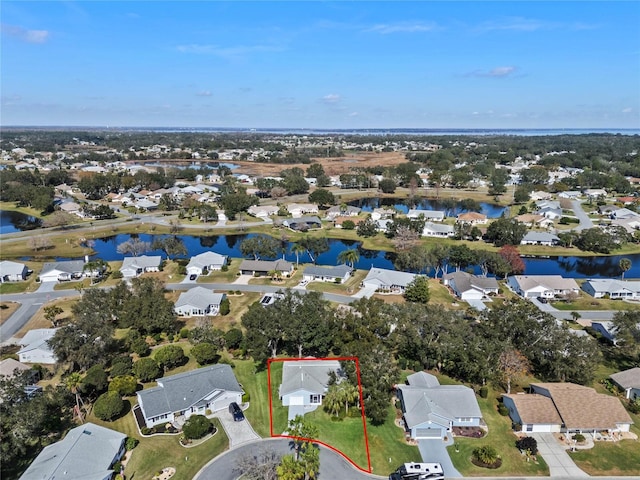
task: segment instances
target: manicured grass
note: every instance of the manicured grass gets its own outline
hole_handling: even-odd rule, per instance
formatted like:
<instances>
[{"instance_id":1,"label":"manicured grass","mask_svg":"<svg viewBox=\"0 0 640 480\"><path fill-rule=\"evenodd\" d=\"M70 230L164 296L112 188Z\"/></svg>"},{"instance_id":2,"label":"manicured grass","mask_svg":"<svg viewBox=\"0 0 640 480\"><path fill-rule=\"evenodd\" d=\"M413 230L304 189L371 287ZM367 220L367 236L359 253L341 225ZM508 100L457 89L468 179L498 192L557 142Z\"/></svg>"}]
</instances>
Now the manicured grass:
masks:
<instances>
[{"instance_id":1,"label":"manicured grass","mask_svg":"<svg viewBox=\"0 0 640 480\"><path fill-rule=\"evenodd\" d=\"M208 275L203 276L199 276L197 280L198 283L233 283L237 278L237 274L239 271L239 267L242 259L228 259L228 271L213 271Z\"/></svg>"},{"instance_id":2,"label":"manicured grass","mask_svg":"<svg viewBox=\"0 0 640 480\"><path fill-rule=\"evenodd\" d=\"M28 282L9 282L5 283L0 283L0 294L7 294L20 293L25 292L28 286Z\"/></svg>"},{"instance_id":3,"label":"manicured grass","mask_svg":"<svg viewBox=\"0 0 640 480\"><path fill-rule=\"evenodd\" d=\"M180 480L191 480L200 469L213 458L228 449L228 439L218 420L214 418L214 423L217 429L217 433L205 442L195 447L185 448L178 443L179 435L160 435L149 437L140 436L129 406L125 415L112 422L103 422L90 413L87 420L102 426L119 431L140 441L137 447L133 450L132 455L125 469L126 478L149 479L165 467L176 467L176 473L173 479ZM130 397L129 401L132 407L135 402L135 397Z\"/></svg>"},{"instance_id":4,"label":"manicured grass","mask_svg":"<svg viewBox=\"0 0 640 480\"><path fill-rule=\"evenodd\" d=\"M233 360L235 367L234 372L239 383L241 383L245 392L249 393L250 397L250 406L245 412L246 417L249 421L257 434L264 438L270 438L269 421L269 406L267 384L267 373L266 369L256 371L255 362L251 359L246 360Z\"/></svg>"},{"instance_id":5,"label":"manicured grass","mask_svg":"<svg viewBox=\"0 0 640 480\"><path fill-rule=\"evenodd\" d=\"M575 301L569 302L558 301L556 302L550 302L552 306L559 310L566 311L591 310L633 310L640 309L640 303L631 303L620 300L602 299L595 299L586 293L580 292L579 297Z\"/></svg>"},{"instance_id":6,"label":"manicured grass","mask_svg":"<svg viewBox=\"0 0 640 480\"><path fill-rule=\"evenodd\" d=\"M591 475L624 476L636 476L640 475L640 441L630 439L614 442L596 442L592 449L569 452L571 457L579 468ZM640 430L637 426L640 422L640 416L636 415L631 415L636 424L630 428L632 432L640 436Z\"/></svg>"},{"instance_id":7,"label":"manicured grass","mask_svg":"<svg viewBox=\"0 0 640 480\"><path fill-rule=\"evenodd\" d=\"M298 270L294 270L294 271L290 277L284 277L284 276L277 280L270 277L262 276L264 277L256 277L249 279L249 284L254 285L266 285L281 288L290 288L296 286L302 279L302 277Z\"/></svg>"},{"instance_id":8,"label":"manicured grass","mask_svg":"<svg viewBox=\"0 0 640 480\"><path fill-rule=\"evenodd\" d=\"M279 388L282 382L282 378L283 362L271 362L270 367L271 391L272 408L271 412L273 419L273 434L278 435L282 434L286 431L288 424L288 407L283 406L278 394Z\"/></svg>"},{"instance_id":9,"label":"manicured grass","mask_svg":"<svg viewBox=\"0 0 640 480\"><path fill-rule=\"evenodd\" d=\"M362 281L367 275L368 271L362 270L355 270L352 276L343 284L338 284L331 282L327 282L317 281L309 283L306 288L309 290L313 290L327 293L331 293L343 295L350 295L356 292L360 289L360 285ZM300 268L304 270L304 267Z\"/></svg>"},{"instance_id":10,"label":"manicured grass","mask_svg":"<svg viewBox=\"0 0 640 480\"><path fill-rule=\"evenodd\" d=\"M511 419L507 416L503 417L497 411L497 393L490 389L488 399L477 397L478 402L484 419L488 427L488 433L484 438L476 439L456 437L454 445L447 447L450 456L454 465L463 476L528 476L549 475L549 471L544 459L538 455L537 462L528 462L515 446L516 437L513 433L511 427ZM490 470L476 466L471 463L472 452L475 448L489 444L494 447L502 459L502 465L498 469ZM455 451L457 446L459 451Z\"/></svg>"}]
</instances>

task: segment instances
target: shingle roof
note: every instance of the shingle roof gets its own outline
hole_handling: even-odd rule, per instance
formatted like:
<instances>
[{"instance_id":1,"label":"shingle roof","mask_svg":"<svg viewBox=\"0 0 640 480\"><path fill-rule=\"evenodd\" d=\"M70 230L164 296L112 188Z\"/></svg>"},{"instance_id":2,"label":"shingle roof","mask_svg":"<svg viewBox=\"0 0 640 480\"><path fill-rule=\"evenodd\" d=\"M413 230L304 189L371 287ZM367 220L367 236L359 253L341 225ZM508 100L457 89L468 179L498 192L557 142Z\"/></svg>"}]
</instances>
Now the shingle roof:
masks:
<instances>
[{"instance_id":1,"label":"shingle roof","mask_svg":"<svg viewBox=\"0 0 640 480\"><path fill-rule=\"evenodd\" d=\"M530 231L523 237L522 242L558 242L560 241L559 237L553 234L545 232L540 232Z\"/></svg>"},{"instance_id":2,"label":"shingle roof","mask_svg":"<svg viewBox=\"0 0 640 480\"><path fill-rule=\"evenodd\" d=\"M613 381L625 389L632 388L640 388L640 367L636 367L630 369L612 374L610 377Z\"/></svg>"},{"instance_id":3,"label":"shingle roof","mask_svg":"<svg viewBox=\"0 0 640 480\"><path fill-rule=\"evenodd\" d=\"M535 275L531 276L523 275L515 275L514 277L523 291L526 291L536 287L541 286L551 290L569 290L573 289L577 290L578 286L575 280L571 278L564 278L559 275Z\"/></svg>"},{"instance_id":4,"label":"shingle roof","mask_svg":"<svg viewBox=\"0 0 640 480\"><path fill-rule=\"evenodd\" d=\"M589 279L584 283L589 285L593 288L594 292L601 292L605 293L616 292L622 290L627 290L633 292L640 292L640 282L636 281L624 281L613 279Z\"/></svg>"},{"instance_id":5,"label":"shingle roof","mask_svg":"<svg viewBox=\"0 0 640 480\"><path fill-rule=\"evenodd\" d=\"M48 262L44 264L40 274L43 275L49 272L56 270L66 273L72 274L73 273L82 272L85 264L84 260L68 260L70 261Z\"/></svg>"},{"instance_id":6,"label":"shingle roof","mask_svg":"<svg viewBox=\"0 0 640 480\"><path fill-rule=\"evenodd\" d=\"M198 255L192 256L187 266L188 267L193 266L202 268L207 267L211 265L224 265L226 260L226 256L211 251L207 251Z\"/></svg>"},{"instance_id":7,"label":"shingle roof","mask_svg":"<svg viewBox=\"0 0 640 480\"><path fill-rule=\"evenodd\" d=\"M373 284L379 286L391 286L395 285L405 287L415 279L416 274L372 267L363 281L363 284Z\"/></svg>"},{"instance_id":8,"label":"shingle roof","mask_svg":"<svg viewBox=\"0 0 640 480\"><path fill-rule=\"evenodd\" d=\"M18 343L24 347L17 353L24 353L32 350L39 349L50 352L53 351L47 342L53 337L58 329L56 327L51 329L30 329Z\"/></svg>"},{"instance_id":9,"label":"shingle roof","mask_svg":"<svg viewBox=\"0 0 640 480\"><path fill-rule=\"evenodd\" d=\"M220 364L194 370L156 380L159 386L137 392L138 397L147 418L155 417L162 414L184 410L196 404L206 397L217 391L224 391L243 392L236 379L230 366L226 364Z\"/></svg>"},{"instance_id":10,"label":"shingle roof","mask_svg":"<svg viewBox=\"0 0 640 480\"><path fill-rule=\"evenodd\" d=\"M211 305L220 305L225 295L221 293L215 293L211 290L201 287L194 287L185 292L182 292L175 304L176 308L186 305L194 306L203 310L207 308Z\"/></svg>"},{"instance_id":11,"label":"shingle roof","mask_svg":"<svg viewBox=\"0 0 640 480\"><path fill-rule=\"evenodd\" d=\"M336 266L331 266L327 267L319 266L307 266L303 272L303 275L323 276L328 277L342 278L348 273L352 271L352 268L346 265L340 265Z\"/></svg>"},{"instance_id":12,"label":"shingle roof","mask_svg":"<svg viewBox=\"0 0 640 480\"><path fill-rule=\"evenodd\" d=\"M72 480L102 480L109 475L111 463L120 449L126 435L119 432L90 423L86 423L69 431L64 439L44 448L20 478L22 480L53 480L57 478Z\"/></svg>"},{"instance_id":13,"label":"shingle roof","mask_svg":"<svg viewBox=\"0 0 640 480\"><path fill-rule=\"evenodd\" d=\"M286 271L292 271L293 263L283 260L270 261L262 260L243 260L240 266L240 270L259 271L264 271L268 272L273 270Z\"/></svg>"},{"instance_id":14,"label":"shingle roof","mask_svg":"<svg viewBox=\"0 0 640 480\"><path fill-rule=\"evenodd\" d=\"M562 424L562 420L555 407L552 400L548 397L538 394L504 394L503 396L511 399L516 407L519 416L523 424Z\"/></svg>"},{"instance_id":15,"label":"shingle roof","mask_svg":"<svg viewBox=\"0 0 640 480\"><path fill-rule=\"evenodd\" d=\"M279 392L281 396L301 390L304 390L321 394L326 390L329 379L329 371L339 372L341 368L340 362L336 360L298 360L296 361L283 361L282 382Z\"/></svg>"},{"instance_id":16,"label":"shingle roof","mask_svg":"<svg viewBox=\"0 0 640 480\"><path fill-rule=\"evenodd\" d=\"M26 267L26 264L10 261L0 261L0 275L4 276L7 275L21 275L24 271Z\"/></svg>"},{"instance_id":17,"label":"shingle roof","mask_svg":"<svg viewBox=\"0 0 640 480\"><path fill-rule=\"evenodd\" d=\"M444 275L444 279L451 280L455 283L455 287L458 293L462 293L475 288L482 291L487 290L497 290L499 286L496 279L492 277L485 277L473 275L462 271L449 273Z\"/></svg>"},{"instance_id":18,"label":"shingle roof","mask_svg":"<svg viewBox=\"0 0 640 480\"><path fill-rule=\"evenodd\" d=\"M147 268L159 267L162 261L162 256L150 256L142 255L144 256L132 257L124 257L122 265L120 270L131 268L135 269L142 268L142 269Z\"/></svg>"},{"instance_id":19,"label":"shingle roof","mask_svg":"<svg viewBox=\"0 0 640 480\"><path fill-rule=\"evenodd\" d=\"M410 209L407 213L407 217L418 217L421 215L426 218L430 218L445 219L445 212L443 211L432 210Z\"/></svg>"},{"instance_id":20,"label":"shingle roof","mask_svg":"<svg viewBox=\"0 0 640 480\"><path fill-rule=\"evenodd\" d=\"M9 376L9 377L13 376L16 370L23 371L32 368L12 358L6 358L0 362L0 376Z\"/></svg>"},{"instance_id":21,"label":"shingle roof","mask_svg":"<svg viewBox=\"0 0 640 480\"><path fill-rule=\"evenodd\" d=\"M417 387L426 387L424 388L440 386L438 379L434 375L421 371L407 376L407 380L408 384Z\"/></svg>"}]
</instances>

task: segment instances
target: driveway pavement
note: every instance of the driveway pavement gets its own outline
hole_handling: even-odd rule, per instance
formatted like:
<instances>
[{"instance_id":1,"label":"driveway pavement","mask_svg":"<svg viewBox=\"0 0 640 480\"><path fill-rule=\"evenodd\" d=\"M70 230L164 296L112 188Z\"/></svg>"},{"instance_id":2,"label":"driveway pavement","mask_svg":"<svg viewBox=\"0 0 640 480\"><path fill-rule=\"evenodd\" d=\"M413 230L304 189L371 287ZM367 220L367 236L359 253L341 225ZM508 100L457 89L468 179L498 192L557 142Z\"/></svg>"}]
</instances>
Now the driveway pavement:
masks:
<instances>
[{"instance_id":1,"label":"driveway pavement","mask_svg":"<svg viewBox=\"0 0 640 480\"><path fill-rule=\"evenodd\" d=\"M229 439L229 448L234 448L248 442L258 440L260 437L255 432L247 419L235 422L231 413L226 409L215 415L220 421Z\"/></svg>"},{"instance_id":2,"label":"driveway pavement","mask_svg":"<svg viewBox=\"0 0 640 480\"><path fill-rule=\"evenodd\" d=\"M529 435L537 440L539 452L549 466L550 473L550 477L558 477L562 478L573 477L585 477L590 476L577 467L564 448L559 444L551 433L532 433Z\"/></svg>"},{"instance_id":3,"label":"driveway pavement","mask_svg":"<svg viewBox=\"0 0 640 480\"><path fill-rule=\"evenodd\" d=\"M424 463L440 463L443 469L446 478L461 478L462 476L453 465L452 461L446 448L445 442L440 439L435 439L431 440L418 440L418 447Z\"/></svg>"},{"instance_id":4,"label":"driveway pavement","mask_svg":"<svg viewBox=\"0 0 640 480\"><path fill-rule=\"evenodd\" d=\"M581 204L580 200L574 200L570 203L572 203L572 208L576 217L578 218L580 222L578 226L572 230L579 232L585 229L592 228L594 225L592 221L584 211Z\"/></svg>"},{"instance_id":5,"label":"driveway pavement","mask_svg":"<svg viewBox=\"0 0 640 480\"><path fill-rule=\"evenodd\" d=\"M45 293L52 292L54 291L54 287L58 284L58 282L52 281L48 282L41 282L40 285L36 291L39 293Z\"/></svg>"}]
</instances>

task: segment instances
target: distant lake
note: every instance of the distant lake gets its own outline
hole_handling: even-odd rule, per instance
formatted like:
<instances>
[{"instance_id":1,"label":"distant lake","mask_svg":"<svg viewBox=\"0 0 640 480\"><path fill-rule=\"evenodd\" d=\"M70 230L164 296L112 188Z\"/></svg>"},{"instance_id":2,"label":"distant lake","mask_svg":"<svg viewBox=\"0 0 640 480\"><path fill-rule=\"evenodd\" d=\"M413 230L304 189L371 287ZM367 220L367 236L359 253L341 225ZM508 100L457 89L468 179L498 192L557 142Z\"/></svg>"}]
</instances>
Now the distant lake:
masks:
<instances>
[{"instance_id":1,"label":"distant lake","mask_svg":"<svg viewBox=\"0 0 640 480\"><path fill-rule=\"evenodd\" d=\"M8 211L0 210L0 234L11 233L21 231L30 230L41 227L42 223L41 220L23 213L14 211Z\"/></svg>"},{"instance_id":2,"label":"distant lake","mask_svg":"<svg viewBox=\"0 0 640 480\"><path fill-rule=\"evenodd\" d=\"M348 205L359 207L365 212L371 212L374 208L387 207L395 208L405 214L411 209L444 211L446 216L453 217L468 211L462 208L460 202L443 201L421 198L415 198L412 202L408 199L390 198L375 198L363 198L347 202ZM499 218L509 208L484 202L479 202L481 208L480 213L484 214L489 218Z\"/></svg>"}]
</instances>

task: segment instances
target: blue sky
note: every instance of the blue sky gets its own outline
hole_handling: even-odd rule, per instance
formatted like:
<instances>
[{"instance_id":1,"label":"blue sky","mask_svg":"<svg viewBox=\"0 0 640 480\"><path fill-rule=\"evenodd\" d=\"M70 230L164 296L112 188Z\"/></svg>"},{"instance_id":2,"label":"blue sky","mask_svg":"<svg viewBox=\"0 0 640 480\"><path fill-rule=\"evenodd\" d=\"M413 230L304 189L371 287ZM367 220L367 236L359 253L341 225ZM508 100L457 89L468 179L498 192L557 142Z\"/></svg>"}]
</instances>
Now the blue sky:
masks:
<instances>
[{"instance_id":1,"label":"blue sky","mask_svg":"<svg viewBox=\"0 0 640 480\"><path fill-rule=\"evenodd\" d=\"M640 1L594 1L402 2L324 2L102 1L1 1L1 124L10 125L147 126L292 128L640 128Z\"/></svg>"}]
</instances>

